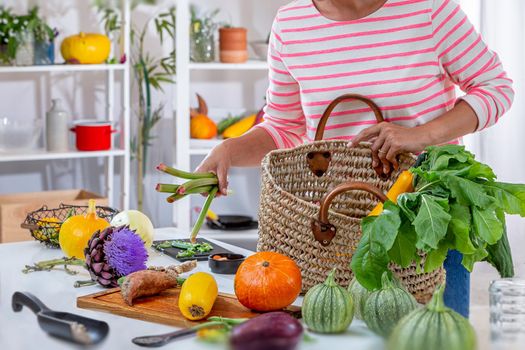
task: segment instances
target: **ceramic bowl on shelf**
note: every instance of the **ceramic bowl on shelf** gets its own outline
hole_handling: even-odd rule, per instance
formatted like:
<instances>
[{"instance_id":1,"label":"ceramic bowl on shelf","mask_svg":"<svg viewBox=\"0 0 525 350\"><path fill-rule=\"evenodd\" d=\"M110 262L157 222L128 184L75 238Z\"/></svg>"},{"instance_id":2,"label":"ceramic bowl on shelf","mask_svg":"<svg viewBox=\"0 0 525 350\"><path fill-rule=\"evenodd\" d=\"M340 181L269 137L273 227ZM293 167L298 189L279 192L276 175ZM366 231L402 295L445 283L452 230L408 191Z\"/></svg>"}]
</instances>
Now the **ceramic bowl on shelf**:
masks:
<instances>
[{"instance_id":1,"label":"ceramic bowl on shelf","mask_svg":"<svg viewBox=\"0 0 525 350\"><path fill-rule=\"evenodd\" d=\"M265 60L267 59L269 44L265 41L255 41L250 43L250 45L257 59L261 60Z\"/></svg>"},{"instance_id":2,"label":"ceramic bowl on shelf","mask_svg":"<svg viewBox=\"0 0 525 350\"><path fill-rule=\"evenodd\" d=\"M30 150L36 148L37 143L42 133L43 125L42 120L38 119L26 119L28 120L12 118L0 118L0 151L5 152Z\"/></svg>"}]
</instances>

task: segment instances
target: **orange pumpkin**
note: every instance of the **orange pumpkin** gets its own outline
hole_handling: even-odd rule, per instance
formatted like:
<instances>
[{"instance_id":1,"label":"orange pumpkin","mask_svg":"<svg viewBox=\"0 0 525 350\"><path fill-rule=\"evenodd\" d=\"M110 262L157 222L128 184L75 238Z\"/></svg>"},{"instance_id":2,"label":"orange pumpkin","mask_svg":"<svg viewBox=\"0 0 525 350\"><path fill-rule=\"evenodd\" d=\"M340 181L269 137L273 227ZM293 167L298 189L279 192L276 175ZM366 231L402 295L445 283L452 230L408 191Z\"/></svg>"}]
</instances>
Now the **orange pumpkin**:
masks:
<instances>
[{"instance_id":1,"label":"orange pumpkin","mask_svg":"<svg viewBox=\"0 0 525 350\"><path fill-rule=\"evenodd\" d=\"M283 309L293 303L300 293L302 284L301 273L295 262L288 257L278 253L272 252L259 252L247 258L239 267L235 276L234 285L235 293L240 303L249 309L263 312Z\"/></svg>"}]
</instances>

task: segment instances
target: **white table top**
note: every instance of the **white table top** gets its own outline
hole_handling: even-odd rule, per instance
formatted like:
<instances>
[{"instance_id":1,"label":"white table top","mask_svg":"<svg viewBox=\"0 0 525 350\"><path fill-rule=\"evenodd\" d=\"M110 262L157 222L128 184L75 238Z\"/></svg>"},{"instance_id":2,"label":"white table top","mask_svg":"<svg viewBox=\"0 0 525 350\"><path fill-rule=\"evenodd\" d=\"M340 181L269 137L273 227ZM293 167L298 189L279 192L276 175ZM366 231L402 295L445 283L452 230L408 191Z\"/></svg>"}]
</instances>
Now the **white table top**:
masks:
<instances>
[{"instance_id":1,"label":"white table top","mask_svg":"<svg viewBox=\"0 0 525 350\"><path fill-rule=\"evenodd\" d=\"M159 334L174 331L174 327L140 321L109 314L76 308L76 297L101 291L102 287L94 286L75 289L72 284L77 280L89 280L89 273L80 268L81 273L75 276L70 276L61 271L39 272L25 274L21 272L25 265L62 256L60 250L47 249L35 241L26 243L0 244L0 350L24 350L28 349L55 350L81 348L49 336L40 330L35 315L26 307L19 314L11 310L11 296L16 291L28 291L34 294L52 309L74 313L104 321L110 325L110 334L104 342L88 349L107 349L112 350L141 348L131 343L132 337ZM311 334L315 341L301 344L300 349L309 350L344 349L369 350L380 350L384 348L383 341L369 331L361 321L354 320L348 331L344 334L327 336ZM166 345L163 349L206 350L222 348L217 345L204 344L191 337ZM220 292L233 293L233 275L215 275ZM154 251L150 251L149 265L161 266L177 263L172 259ZM185 238L186 234L182 235L174 230L162 230L157 231L155 239ZM247 255L253 254L250 251L226 244L220 243L224 248ZM210 272L206 262L199 262L197 271ZM295 302L300 304L301 298Z\"/></svg>"}]
</instances>

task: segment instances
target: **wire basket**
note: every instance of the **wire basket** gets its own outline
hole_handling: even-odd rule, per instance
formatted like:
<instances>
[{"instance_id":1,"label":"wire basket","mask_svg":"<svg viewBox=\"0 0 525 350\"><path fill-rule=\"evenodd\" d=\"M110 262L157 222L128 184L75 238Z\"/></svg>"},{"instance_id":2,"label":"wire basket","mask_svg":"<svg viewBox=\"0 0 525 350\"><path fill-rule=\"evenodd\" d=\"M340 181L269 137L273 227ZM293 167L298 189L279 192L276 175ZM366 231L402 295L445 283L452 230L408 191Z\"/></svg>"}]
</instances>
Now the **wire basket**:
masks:
<instances>
[{"instance_id":1,"label":"wire basket","mask_svg":"<svg viewBox=\"0 0 525 350\"><path fill-rule=\"evenodd\" d=\"M48 247L55 248L59 248L59 234L61 226L68 218L72 216L86 214L87 212L88 206L80 206L60 204L59 208L49 209L45 206L28 214L25 220L21 225L21 228L28 229L34 239L44 244ZM97 206L96 208L97 216L110 222L118 212L117 210L109 207Z\"/></svg>"}]
</instances>

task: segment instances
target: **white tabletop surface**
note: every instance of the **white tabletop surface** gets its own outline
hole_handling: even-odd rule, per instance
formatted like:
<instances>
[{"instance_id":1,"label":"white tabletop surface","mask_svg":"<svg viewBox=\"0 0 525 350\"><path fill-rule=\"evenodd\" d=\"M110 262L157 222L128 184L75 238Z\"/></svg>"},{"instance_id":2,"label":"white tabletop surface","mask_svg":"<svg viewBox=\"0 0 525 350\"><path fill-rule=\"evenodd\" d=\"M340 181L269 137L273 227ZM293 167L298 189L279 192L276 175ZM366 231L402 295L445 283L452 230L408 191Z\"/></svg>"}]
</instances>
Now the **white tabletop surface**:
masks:
<instances>
[{"instance_id":1,"label":"white tabletop surface","mask_svg":"<svg viewBox=\"0 0 525 350\"><path fill-rule=\"evenodd\" d=\"M39 329L35 315L27 308L16 314L11 308L11 296L16 291L28 291L36 295L51 309L75 313L107 322L110 327L110 334L101 344L89 347L89 349L140 349L130 342L136 336L160 334L172 331L177 328L122 317L105 313L76 308L76 297L103 290L97 286L86 287L77 289L72 286L75 281L89 279L89 273L80 268L81 273L75 276L70 276L61 271L39 272L24 274L21 271L26 264L62 257L60 250L47 249L35 242L0 244L0 350L21 350L31 349L48 350L75 349L80 347L49 336ZM367 350L380 350L384 348L383 341L366 329L362 322L354 320L347 332L339 335L324 336L313 334L314 341L301 344L300 349L309 350L344 349ZM205 350L226 348L219 345L204 344L191 337L166 345L163 349ZM233 293L233 275L215 275L220 292ZM172 259L154 251L150 251L149 265L161 266L177 263ZM174 229L157 231L155 239L186 238L187 234L180 234ZM252 254L250 251L226 244L220 243L224 248L247 255ZM200 262L196 271L210 272L206 262ZM295 302L300 305L300 299Z\"/></svg>"}]
</instances>

